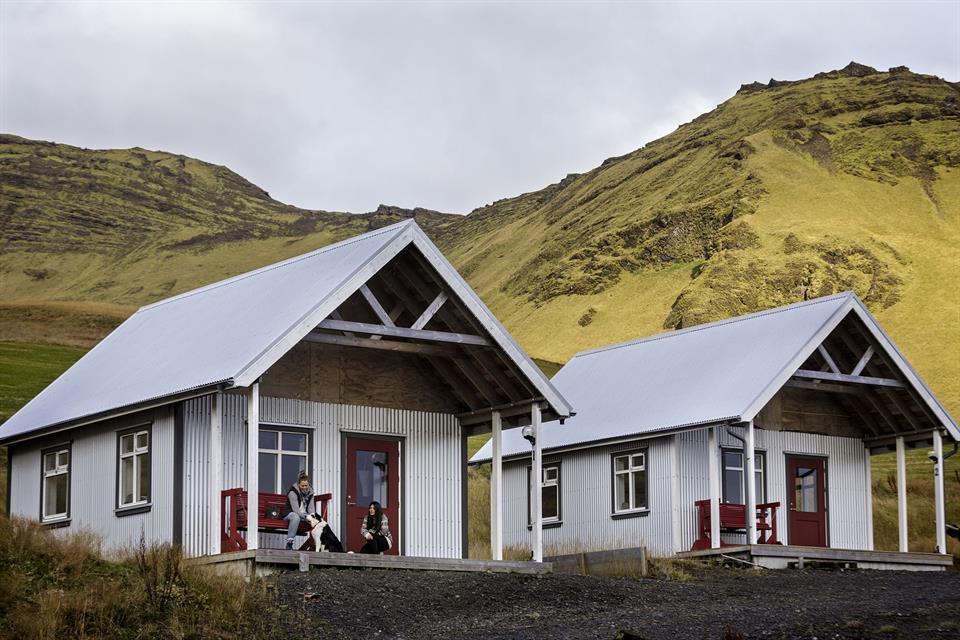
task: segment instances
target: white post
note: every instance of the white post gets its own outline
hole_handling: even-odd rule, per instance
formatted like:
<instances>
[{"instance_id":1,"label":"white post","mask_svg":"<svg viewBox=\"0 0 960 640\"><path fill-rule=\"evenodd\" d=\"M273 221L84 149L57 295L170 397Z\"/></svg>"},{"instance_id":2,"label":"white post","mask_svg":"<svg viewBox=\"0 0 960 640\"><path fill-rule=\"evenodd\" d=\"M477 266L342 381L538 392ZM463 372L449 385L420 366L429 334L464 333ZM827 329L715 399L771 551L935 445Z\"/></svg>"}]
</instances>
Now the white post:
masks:
<instances>
[{"instance_id":1,"label":"white post","mask_svg":"<svg viewBox=\"0 0 960 640\"><path fill-rule=\"evenodd\" d=\"M757 543L756 515L756 506L757 502L755 472L755 428L754 421L750 420L747 425L745 445L745 477L747 544L753 545Z\"/></svg>"},{"instance_id":2,"label":"white post","mask_svg":"<svg viewBox=\"0 0 960 640\"><path fill-rule=\"evenodd\" d=\"M671 437L670 453L671 451L671 504L672 526L672 544L673 552L676 553L684 550L682 537L681 508L680 451L679 451L681 444L678 433Z\"/></svg>"},{"instance_id":3,"label":"white post","mask_svg":"<svg viewBox=\"0 0 960 640\"><path fill-rule=\"evenodd\" d=\"M246 488L248 493L247 516L247 550L253 550L258 548L258 452L259 430L259 382L255 382L251 385L248 400L247 423L247 439Z\"/></svg>"},{"instance_id":4,"label":"white post","mask_svg":"<svg viewBox=\"0 0 960 640\"><path fill-rule=\"evenodd\" d=\"M870 448L866 446L865 451L865 478L866 488L865 492L866 496L866 523L867 549L871 551L874 550L874 535L873 512L872 485L872 464Z\"/></svg>"},{"instance_id":5,"label":"white post","mask_svg":"<svg viewBox=\"0 0 960 640\"><path fill-rule=\"evenodd\" d=\"M538 562L543 562L543 539L541 498L542 494L541 425L541 410L539 404L535 403L531 407L531 422L534 440L533 453L533 462L531 472L531 500L533 540L533 561Z\"/></svg>"},{"instance_id":6,"label":"white post","mask_svg":"<svg viewBox=\"0 0 960 640\"><path fill-rule=\"evenodd\" d=\"M899 534L899 552L905 552L909 551L908 538L907 505L905 451L904 438L901 436L896 438L897 487L898 493L898 512Z\"/></svg>"},{"instance_id":7,"label":"white post","mask_svg":"<svg viewBox=\"0 0 960 640\"><path fill-rule=\"evenodd\" d=\"M708 465L710 497L711 503L710 508L711 530L711 548L720 548L720 476L718 456L719 449L718 444L718 427L712 426L709 432Z\"/></svg>"},{"instance_id":8,"label":"white post","mask_svg":"<svg viewBox=\"0 0 960 640\"><path fill-rule=\"evenodd\" d=\"M208 513L209 519L209 555L216 555L221 553L221 537L222 533L221 514L221 492L223 488L222 439L222 420L221 393L219 390L211 396L211 409L210 420L208 468L210 509Z\"/></svg>"},{"instance_id":9,"label":"white post","mask_svg":"<svg viewBox=\"0 0 960 640\"><path fill-rule=\"evenodd\" d=\"M503 518L502 473L502 423L500 411L493 411L491 415L492 438L492 459L490 485L490 529L491 559L496 560L503 560Z\"/></svg>"},{"instance_id":10,"label":"white post","mask_svg":"<svg viewBox=\"0 0 960 640\"><path fill-rule=\"evenodd\" d=\"M935 519L937 547L936 552L942 554L947 554L945 511L944 474L944 464L942 436L939 429L935 429L933 433L934 455L936 459L934 465L935 513Z\"/></svg>"}]
</instances>

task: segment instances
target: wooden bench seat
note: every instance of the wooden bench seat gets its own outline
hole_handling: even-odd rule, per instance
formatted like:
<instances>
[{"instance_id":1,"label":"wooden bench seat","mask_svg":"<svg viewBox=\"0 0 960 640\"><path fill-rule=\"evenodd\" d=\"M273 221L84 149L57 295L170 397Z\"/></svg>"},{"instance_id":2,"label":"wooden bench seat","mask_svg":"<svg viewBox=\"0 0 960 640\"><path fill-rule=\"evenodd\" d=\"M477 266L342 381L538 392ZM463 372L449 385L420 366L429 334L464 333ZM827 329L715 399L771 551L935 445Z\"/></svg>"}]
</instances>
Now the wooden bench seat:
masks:
<instances>
[{"instance_id":1,"label":"wooden bench seat","mask_svg":"<svg viewBox=\"0 0 960 640\"><path fill-rule=\"evenodd\" d=\"M247 546L246 541L239 532L248 528L247 505L247 491L241 488L234 488L221 491L221 511L222 515L221 552L228 552L246 550ZM282 518L268 518L267 513L273 511L283 514L287 507L287 496L283 494L276 494L259 492L258 497L258 532L286 534L288 522ZM315 495L315 500L319 507L319 513L324 520L328 520L328 505L332 498L332 492ZM302 521L298 529L297 535L307 535L310 531L308 522ZM309 536L300 549L305 550L313 549L314 544L313 539Z\"/></svg>"},{"instance_id":2,"label":"wooden bench seat","mask_svg":"<svg viewBox=\"0 0 960 640\"><path fill-rule=\"evenodd\" d=\"M756 504L756 526L759 537L755 543L748 540L746 544L780 544L777 538L777 521L776 514L780 502ZM746 505L735 503L720 503L720 533L733 533L746 534L747 527L746 518ZM690 550L702 550L711 548L711 500L695 500L695 506L697 510L697 524L698 536ZM732 546L721 541L720 546Z\"/></svg>"}]
</instances>

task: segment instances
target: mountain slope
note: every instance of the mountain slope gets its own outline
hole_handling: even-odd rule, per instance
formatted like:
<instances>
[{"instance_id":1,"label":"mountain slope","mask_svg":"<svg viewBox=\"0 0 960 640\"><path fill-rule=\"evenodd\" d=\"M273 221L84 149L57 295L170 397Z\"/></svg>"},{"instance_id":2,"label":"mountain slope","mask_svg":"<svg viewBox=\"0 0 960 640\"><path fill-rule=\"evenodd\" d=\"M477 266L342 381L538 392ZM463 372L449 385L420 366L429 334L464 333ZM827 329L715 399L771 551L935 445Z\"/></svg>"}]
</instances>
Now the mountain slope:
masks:
<instances>
[{"instance_id":1,"label":"mountain slope","mask_svg":"<svg viewBox=\"0 0 960 640\"><path fill-rule=\"evenodd\" d=\"M853 62L845 68L802 81L747 85L720 106L645 147L533 193L502 200L463 217L386 208L363 215L307 211L283 205L227 169L179 156L140 150L90 151L9 137L0 138L0 297L8 302L0 311L46 317L51 299L137 305L289 256L413 214L532 355L561 361L581 349L847 289L856 289L955 415L960 411L960 289L955 285L960 256L960 97L956 84L900 68L881 73ZM20 337L2 339L27 340L32 324L20 322Z\"/></svg>"}]
</instances>

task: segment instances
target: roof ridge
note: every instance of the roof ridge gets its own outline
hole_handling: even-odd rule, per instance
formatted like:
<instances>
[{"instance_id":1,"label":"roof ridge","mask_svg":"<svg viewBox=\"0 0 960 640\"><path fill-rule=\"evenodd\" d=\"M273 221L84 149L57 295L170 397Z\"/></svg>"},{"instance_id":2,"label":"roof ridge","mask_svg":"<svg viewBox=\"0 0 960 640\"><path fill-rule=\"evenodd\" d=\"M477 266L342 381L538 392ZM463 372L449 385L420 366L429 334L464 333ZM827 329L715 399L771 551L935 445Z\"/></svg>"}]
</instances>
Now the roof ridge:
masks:
<instances>
[{"instance_id":1,"label":"roof ridge","mask_svg":"<svg viewBox=\"0 0 960 640\"><path fill-rule=\"evenodd\" d=\"M399 231L408 227L412 222L415 226L416 222L412 219L370 231L361 235L348 238L336 243L324 246L307 253L302 254L218 281L143 306L137 310L134 315L147 310L178 300L202 293L216 288L301 261L329 251L343 247L394 230Z\"/></svg>"},{"instance_id":2,"label":"roof ridge","mask_svg":"<svg viewBox=\"0 0 960 640\"><path fill-rule=\"evenodd\" d=\"M846 291L840 293L773 308L693 326L678 330L660 333L642 338L586 350L575 354L571 360L580 357L620 348L628 347L687 334L699 331L784 312L799 308L836 300L853 298L858 299L854 291Z\"/></svg>"}]
</instances>

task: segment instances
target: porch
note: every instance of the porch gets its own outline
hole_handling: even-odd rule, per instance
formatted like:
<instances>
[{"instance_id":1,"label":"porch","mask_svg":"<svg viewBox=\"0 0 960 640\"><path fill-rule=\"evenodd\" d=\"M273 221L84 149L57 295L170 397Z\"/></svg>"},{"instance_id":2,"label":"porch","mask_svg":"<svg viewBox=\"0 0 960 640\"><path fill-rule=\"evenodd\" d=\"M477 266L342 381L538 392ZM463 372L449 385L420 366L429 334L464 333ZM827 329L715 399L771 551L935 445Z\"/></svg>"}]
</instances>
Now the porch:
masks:
<instances>
[{"instance_id":1,"label":"porch","mask_svg":"<svg viewBox=\"0 0 960 640\"><path fill-rule=\"evenodd\" d=\"M769 569L809 568L816 567L843 569L903 570L916 571L946 571L953 563L953 556L935 553L881 551L786 545L758 544L754 545L740 545L689 551L678 553L676 557L703 560L713 560L738 564L748 563Z\"/></svg>"}]
</instances>

